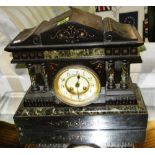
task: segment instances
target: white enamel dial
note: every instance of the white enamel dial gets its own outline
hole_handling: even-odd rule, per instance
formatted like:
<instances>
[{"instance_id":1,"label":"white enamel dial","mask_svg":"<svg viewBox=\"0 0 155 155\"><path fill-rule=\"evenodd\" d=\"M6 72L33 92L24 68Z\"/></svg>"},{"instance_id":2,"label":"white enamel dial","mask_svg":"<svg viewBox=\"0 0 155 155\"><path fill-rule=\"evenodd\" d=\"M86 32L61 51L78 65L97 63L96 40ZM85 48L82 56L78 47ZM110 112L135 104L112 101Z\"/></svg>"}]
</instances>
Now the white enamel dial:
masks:
<instances>
[{"instance_id":1,"label":"white enamel dial","mask_svg":"<svg viewBox=\"0 0 155 155\"><path fill-rule=\"evenodd\" d=\"M73 106L84 106L89 104L99 96L100 90L100 83L98 78L96 74L89 68L82 66L78 65L74 65L74 66L65 67L58 72L54 80L54 85L53 83L54 89L55 95L56 95L58 99L67 104Z\"/></svg>"}]
</instances>

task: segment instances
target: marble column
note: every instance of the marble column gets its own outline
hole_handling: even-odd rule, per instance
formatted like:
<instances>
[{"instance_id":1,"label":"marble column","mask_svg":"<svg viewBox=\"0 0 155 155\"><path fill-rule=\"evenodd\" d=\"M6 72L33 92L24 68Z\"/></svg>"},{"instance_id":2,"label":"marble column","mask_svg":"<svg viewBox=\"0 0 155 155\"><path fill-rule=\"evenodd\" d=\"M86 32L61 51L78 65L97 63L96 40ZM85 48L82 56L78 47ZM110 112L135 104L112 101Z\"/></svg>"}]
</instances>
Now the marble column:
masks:
<instances>
[{"instance_id":1,"label":"marble column","mask_svg":"<svg viewBox=\"0 0 155 155\"><path fill-rule=\"evenodd\" d=\"M43 80L44 78L44 91L48 91L49 89L48 80L47 76L48 77L46 69L46 65L47 64L43 63L41 65Z\"/></svg>"},{"instance_id":2,"label":"marble column","mask_svg":"<svg viewBox=\"0 0 155 155\"><path fill-rule=\"evenodd\" d=\"M129 70L128 62L125 60L123 60L122 62L121 71L122 69L121 78L120 87L123 89L127 89L128 88L129 74L128 72Z\"/></svg>"},{"instance_id":3,"label":"marble column","mask_svg":"<svg viewBox=\"0 0 155 155\"><path fill-rule=\"evenodd\" d=\"M34 91L39 91L39 86L37 85L36 78L35 65L29 64L27 64L27 67L29 72L31 84L31 90Z\"/></svg>"},{"instance_id":4,"label":"marble column","mask_svg":"<svg viewBox=\"0 0 155 155\"><path fill-rule=\"evenodd\" d=\"M109 62L108 60L107 74L107 86L110 90L111 89L115 88L115 84L114 77L115 76L114 73L115 75L114 68L114 63L111 59Z\"/></svg>"}]
</instances>

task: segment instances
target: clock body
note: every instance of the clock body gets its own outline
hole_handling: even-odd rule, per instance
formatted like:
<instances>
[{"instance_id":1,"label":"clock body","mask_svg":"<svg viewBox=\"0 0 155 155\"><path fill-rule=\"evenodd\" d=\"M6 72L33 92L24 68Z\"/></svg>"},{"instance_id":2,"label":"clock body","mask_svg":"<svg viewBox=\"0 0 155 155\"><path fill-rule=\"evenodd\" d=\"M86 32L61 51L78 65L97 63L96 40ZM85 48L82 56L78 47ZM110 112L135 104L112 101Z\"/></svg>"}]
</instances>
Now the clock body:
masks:
<instances>
[{"instance_id":1,"label":"clock body","mask_svg":"<svg viewBox=\"0 0 155 155\"><path fill-rule=\"evenodd\" d=\"M138 48L143 45L143 41L134 27L128 24L122 24L117 22L110 18L103 19L100 17L75 8L51 20L42 22L38 27L24 30L4 49L13 53L13 58L12 63L23 64L27 67L29 73L31 84L14 116L14 120L21 143L42 144L53 144L49 146L67 146L70 144L95 144L101 147L126 147L130 146L134 143L139 143L144 142L147 122L147 111L142 96L138 87L132 83L130 76L130 63L142 63ZM135 22L130 18L125 18L126 22Z\"/></svg>"}]
</instances>

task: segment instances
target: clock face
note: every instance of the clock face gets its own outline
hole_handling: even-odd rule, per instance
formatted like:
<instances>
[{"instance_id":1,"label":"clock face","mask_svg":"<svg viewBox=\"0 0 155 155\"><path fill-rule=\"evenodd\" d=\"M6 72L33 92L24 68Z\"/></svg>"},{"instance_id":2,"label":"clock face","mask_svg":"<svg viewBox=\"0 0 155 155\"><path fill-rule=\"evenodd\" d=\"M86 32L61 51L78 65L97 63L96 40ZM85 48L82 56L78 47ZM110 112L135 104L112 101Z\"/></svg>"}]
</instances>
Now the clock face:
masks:
<instances>
[{"instance_id":1,"label":"clock face","mask_svg":"<svg viewBox=\"0 0 155 155\"><path fill-rule=\"evenodd\" d=\"M77 65L73 65L75 66L69 66L62 69L58 72L54 80L54 84L53 85L55 94L59 100L60 99L63 102L69 105L78 107L87 105L89 104L99 96L100 90L100 84L99 79L95 73L94 71L93 71L89 68L83 66Z\"/></svg>"},{"instance_id":2,"label":"clock face","mask_svg":"<svg viewBox=\"0 0 155 155\"><path fill-rule=\"evenodd\" d=\"M132 25L136 25L136 21L134 17L130 16L129 16L124 19L124 23L131 24Z\"/></svg>"},{"instance_id":3,"label":"clock face","mask_svg":"<svg viewBox=\"0 0 155 155\"><path fill-rule=\"evenodd\" d=\"M119 16L119 21L120 23L124 23L134 25L137 29L138 27L138 12L136 11L134 12L120 13Z\"/></svg>"}]
</instances>

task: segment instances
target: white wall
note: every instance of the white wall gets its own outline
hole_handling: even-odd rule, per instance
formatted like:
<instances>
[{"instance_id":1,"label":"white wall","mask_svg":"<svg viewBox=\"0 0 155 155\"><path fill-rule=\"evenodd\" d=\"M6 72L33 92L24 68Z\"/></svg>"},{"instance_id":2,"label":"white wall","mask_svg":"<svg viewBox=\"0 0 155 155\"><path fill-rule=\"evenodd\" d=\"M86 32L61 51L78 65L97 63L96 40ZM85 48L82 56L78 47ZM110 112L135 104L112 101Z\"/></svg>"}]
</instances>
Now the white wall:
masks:
<instances>
[{"instance_id":1,"label":"white wall","mask_svg":"<svg viewBox=\"0 0 155 155\"><path fill-rule=\"evenodd\" d=\"M102 16L103 18L108 17L110 17L118 21L119 21L119 13L124 13L138 11L138 30L141 36L142 36L143 32L143 23L142 25L144 18L144 12L145 14L144 7L142 6L115 6L117 7L112 7L112 11L98 12L95 14Z\"/></svg>"}]
</instances>

